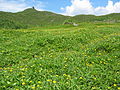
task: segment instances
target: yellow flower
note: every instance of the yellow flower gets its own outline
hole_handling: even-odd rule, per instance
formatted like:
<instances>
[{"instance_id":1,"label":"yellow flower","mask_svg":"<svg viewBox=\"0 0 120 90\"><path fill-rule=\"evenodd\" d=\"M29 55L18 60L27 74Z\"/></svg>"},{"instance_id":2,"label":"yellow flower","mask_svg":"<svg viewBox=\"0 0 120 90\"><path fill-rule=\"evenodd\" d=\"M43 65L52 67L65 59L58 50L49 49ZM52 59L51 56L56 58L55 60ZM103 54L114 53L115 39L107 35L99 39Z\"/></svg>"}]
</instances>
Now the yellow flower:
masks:
<instances>
[{"instance_id":1,"label":"yellow flower","mask_svg":"<svg viewBox=\"0 0 120 90\"><path fill-rule=\"evenodd\" d=\"M80 77L80 79L83 79L83 77Z\"/></svg>"},{"instance_id":2,"label":"yellow flower","mask_svg":"<svg viewBox=\"0 0 120 90\"><path fill-rule=\"evenodd\" d=\"M40 87L40 85L37 85L37 87Z\"/></svg>"},{"instance_id":3,"label":"yellow flower","mask_svg":"<svg viewBox=\"0 0 120 90\"><path fill-rule=\"evenodd\" d=\"M32 81L29 82L32 83Z\"/></svg>"},{"instance_id":4,"label":"yellow flower","mask_svg":"<svg viewBox=\"0 0 120 90\"><path fill-rule=\"evenodd\" d=\"M39 81L38 81L39 84L43 82Z\"/></svg>"},{"instance_id":5,"label":"yellow flower","mask_svg":"<svg viewBox=\"0 0 120 90\"><path fill-rule=\"evenodd\" d=\"M67 76L67 74L63 74L63 76Z\"/></svg>"},{"instance_id":6,"label":"yellow flower","mask_svg":"<svg viewBox=\"0 0 120 90\"><path fill-rule=\"evenodd\" d=\"M53 81L53 83L57 83L57 81Z\"/></svg>"},{"instance_id":7,"label":"yellow flower","mask_svg":"<svg viewBox=\"0 0 120 90\"><path fill-rule=\"evenodd\" d=\"M35 89L34 85L33 87L30 88Z\"/></svg>"},{"instance_id":8,"label":"yellow flower","mask_svg":"<svg viewBox=\"0 0 120 90\"><path fill-rule=\"evenodd\" d=\"M25 85L27 83L23 82L22 85Z\"/></svg>"},{"instance_id":9,"label":"yellow flower","mask_svg":"<svg viewBox=\"0 0 120 90\"><path fill-rule=\"evenodd\" d=\"M88 66L94 66L91 64L85 64Z\"/></svg>"},{"instance_id":10,"label":"yellow flower","mask_svg":"<svg viewBox=\"0 0 120 90\"><path fill-rule=\"evenodd\" d=\"M67 67L67 65L64 66Z\"/></svg>"},{"instance_id":11,"label":"yellow flower","mask_svg":"<svg viewBox=\"0 0 120 90\"><path fill-rule=\"evenodd\" d=\"M92 78L95 80L96 80L96 78Z\"/></svg>"},{"instance_id":12,"label":"yellow flower","mask_svg":"<svg viewBox=\"0 0 120 90\"><path fill-rule=\"evenodd\" d=\"M118 90L120 90L120 87L118 87Z\"/></svg>"},{"instance_id":13,"label":"yellow flower","mask_svg":"<svg viewBox=\"0 0 120 90\"><path fill-rule=\"evenodd\" d=\"M96 87L92 87L92 89L96 89Z\"/></svg>"},{"instance_id":14,"label":"yellow flower","mask_svg":"<svg viewBox=\"0 0 120 90\"><path fill-rule=\"evenodd\" d=\"M11 68L10 72L14 71L12 70Z\"/></svg>"},{"instance_id":15,"label":"yellow flower","mask_svg":"<svg viewBox=\"0 0 120 90\"><path fill-rule=\"evenodd\" d=\"M117 84L113 84L113 86L117 86Z\"/></svg>"},{"instance_id":16,"label":"yellow flower","mask_svg":"<svg viewBox=\"0 0 120 90\"><path fill-rule=\"evenodd\" d=\"M53 80L48 79L47 81L49 81L49 82Z\"/></svg>"},{"instance_id":17,"label":"yellow flower","mask_svg":"<svg viewBox=\"0 0 120 90\"><path fill-rule=\"evenodd\" d=\"M25 76L22 76L23 79Z\"/></svg>"}]
</instances>

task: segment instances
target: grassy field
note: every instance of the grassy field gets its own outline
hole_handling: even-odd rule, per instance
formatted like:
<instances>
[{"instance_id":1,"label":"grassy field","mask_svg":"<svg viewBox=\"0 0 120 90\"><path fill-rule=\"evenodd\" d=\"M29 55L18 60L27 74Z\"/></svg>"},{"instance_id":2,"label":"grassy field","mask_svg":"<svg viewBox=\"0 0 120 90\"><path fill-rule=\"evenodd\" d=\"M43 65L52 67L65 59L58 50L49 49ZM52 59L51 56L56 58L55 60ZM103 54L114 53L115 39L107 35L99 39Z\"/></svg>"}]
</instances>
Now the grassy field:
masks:
<instances>
[{"instance_id":1,"label":"grassy field","mask_svg":"<svg viewBox=\"0 0 120 90\"><path fill-rule=\"evenodd\" d=\"M77 27L70 26L66 26L60 25L62 26L46 27L29 29L7 30L0 30L0 90L33 90L31 89L40 90L120 90L120 24L114 24L96 23L98 24L92 23L82 23Z\"/></svg>"}]
</instances>

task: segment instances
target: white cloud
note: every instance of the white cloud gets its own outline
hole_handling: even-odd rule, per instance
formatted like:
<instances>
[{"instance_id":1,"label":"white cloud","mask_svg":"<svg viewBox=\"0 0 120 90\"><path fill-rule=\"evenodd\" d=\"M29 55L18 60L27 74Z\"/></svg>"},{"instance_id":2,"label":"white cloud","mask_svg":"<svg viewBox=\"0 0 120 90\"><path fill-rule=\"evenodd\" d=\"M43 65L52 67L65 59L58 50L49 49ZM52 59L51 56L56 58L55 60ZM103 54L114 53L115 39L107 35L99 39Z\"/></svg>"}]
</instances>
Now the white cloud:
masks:
<instances>
[{"instance_id":1,"label":"white cloud","mask_svg":"<svg viewBox=\"0 0 120 90\"><path fill-rule=\"evenodd\" d=\"M71 1L72 5L71 6L67 6L65 10L66 10L66 14L68 15L72 15L83 14L84 13L85 14L89 14L93 13L93 8L91 4L88 0L73 0Z\"/></svg>"},{"instance_id":2,"label":"white cloud","mask_svg":"<svg viewBox=\"0 0 120 90\"><path fill-rule=\"evenodd\" d=\"M23 10L29 7L30 6L28 6L24 3L23 2L25 1L20 1L23 3L18 3L17 1L11 0L12 1L4 0L0 0L0 11L6 11L15 12Z\"/></svg>"},{"instance_id":3,"label":"white cloud","mask_svg":"<svg viewBox=\"0 0 120 90\"><path fill-rule=\"evenodd\" d=\"M116 2L114 5L112 1L108 1L108 5L104 7L99 7L95 8L95 15L103 15L113 13L120 13L120 2Z\"/></svg>"},{"instance_id":4,"label":"white cloud","mask_svg":"<svg viewBox=\"0 0 120 90\"><path fill-rule=\"evenodd\" d=\"M35 8L40 11L44 11L44 9L42 9L46 6L42 3L44 2L38 1L33 0L35 3Z\"/></svg>"},{"instance_id":5,"label":"white cloud","mask_svg":"<svg viewBox=\"0 0 120 90\"><path fill-rule=\"evenodd\" d=\"M63 9L62 7L62 10L64 10L64 15L68 15L72 16L80 14L88 14L99 15L103 15L113 13L120 13L120 2L115 2L117 3L113 4L113 1L108 1L108 4L104 7L98 7L94 8L91 2L89 1L91 0L71 0L72 5L68 6L67 6Z\"/></svg>"},{"instance_id":6,"label":"white cloud","mask_svg":"<svg viewBox=\"0 0 120 90\"><path fill-rule=\"evenodd\" d=\"M25 1L27 0L0 0L0 11L14 12L22 11L28 8L32 7L29 3L28 5ZM41 2L37 2L36 6L37 4L36 8L39 10L42 10L40 6L42 6L42 3Z\"/></svg>"}]
</instances>

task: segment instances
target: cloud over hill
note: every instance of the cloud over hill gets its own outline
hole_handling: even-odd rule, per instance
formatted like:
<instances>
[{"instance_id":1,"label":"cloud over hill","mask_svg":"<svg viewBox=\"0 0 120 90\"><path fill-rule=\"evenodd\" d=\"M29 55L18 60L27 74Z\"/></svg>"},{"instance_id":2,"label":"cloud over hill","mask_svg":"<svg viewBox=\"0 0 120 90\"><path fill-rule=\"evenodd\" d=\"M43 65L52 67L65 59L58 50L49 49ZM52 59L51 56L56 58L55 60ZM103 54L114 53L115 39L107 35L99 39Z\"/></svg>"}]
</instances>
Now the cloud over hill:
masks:
<instances>
[{"instance_id":1,"label":"cloud over hill","mask_svg":"<svg viewBox=\"0 0 120 90\"><path fill-rule=\"evenodd\" d=\"M14 12L22 11L33 6L34 4L36 6L36 9L42 11L43 9L42 10L43 4L41 1L27 0L0 0L0 11ZM34 3L34 2L35 2L36 3Z\"/></svg>"},{"instance_id":2,"label":"cloud over hill","mask_svg":"<svg viewBox=\"0 0 120 90\"><path fill-rule=\"evenodd\" d=\"M40 11L48 10L53 12L55 11L59 11L56 13L60 13L60 14L72 16L82 14L91 14L99 16L100 15L104 15L112 13L120 13L120 2L119 0L116 2L114 1L113 3L113 0L101 0L97 2L101 4L99 5L103 5L101 6L100 6L95 3L96 7L93 6L94 1L96 1L96 0L93 1L91 0L65 0L66 2L64 3L60 1L55 0L0 0L0 11L15 12L17 12L22 11L33 6L35 6L36 9ZM62 12L58 10L61 6ZM103 3L104 5L106 1L107 1L109 2L104 6ZM57 4L53 4L56 2L57 2ZM60 6L59 4L61 2ZM58 5L59 7L59 8L57 7ZM69 2L71 1L71 3ZM104 1L105 1L104 3L103 1Z\"/></svg>"},{"instance_id":3,"label":"cloud over hill","mask_svg":"<svg viewBox=\"0 0 120 90\"><path fill-rule=\"evenodd\" d=\"M119 1L115 3L112 3L114 2L109 0L107 5L102 7L103 6L93 7L93 6L91 1L89 0L71 0L71 5L69 6L64 7L66 8L61 8L64 9L65 13L64 11L64 15L68 15L72 16L80 14L90 14L99 15L103 15L113 13L120 13L120 1Z\"/></svg>"}]
</instances>

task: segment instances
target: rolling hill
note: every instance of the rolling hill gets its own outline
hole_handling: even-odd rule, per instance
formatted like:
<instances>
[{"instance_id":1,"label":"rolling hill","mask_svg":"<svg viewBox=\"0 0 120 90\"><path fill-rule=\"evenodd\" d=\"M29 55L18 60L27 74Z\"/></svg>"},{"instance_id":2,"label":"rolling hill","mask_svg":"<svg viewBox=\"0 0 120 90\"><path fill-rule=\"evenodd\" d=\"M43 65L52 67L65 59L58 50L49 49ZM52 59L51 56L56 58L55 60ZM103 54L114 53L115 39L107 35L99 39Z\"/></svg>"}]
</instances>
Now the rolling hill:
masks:
<instances>
[{"instance_id":1,"label":"rolling hill","mask_svg":"<svg viewBox=\"0 0 120 90\"><path fill-rule=\"evenodd\" d=\"M68 16L65 16L57 14L51 12L43 11L38 11L34 9L30 8L28 9L27 9L21 12L16 13L4 12L0 12L0 21L6 19L4 20L12 21L16 23L16 22L21 24L23 25L27 25L32 27L33 26L37 26L52 25L58 25L63 23L64 21L65 20L69 18Z\"/></svg>"},{"instance_id":2,"label":"rolling hill","mask_svg":"<svg viewBox=\"0 0 120 90\"><path fill-rule=\"evenodd\" d=\"M72 20L74 20L79 23L80 22L109 22L113 23L116 22L120 22L120 13L113 13L111 14L99 16L91 15L79 15L72 17L71 16Z\"/></svg>"},{"instance_id":3,"label":"rolling hill","mask_svg":"<svg viewBox=\"0 0 120 90\"><path fill-rule=\"evenodd\" d=\"M0 11L0 19L1 25L0 23L0 28L6 27L9 28L8 25L8 21L9 22L9 26L13 26L11 27L10 28L16 29L29 27L44 26L53 25L51 26L56 25L60 25L64 23L65 21L70 20L71 20L77 23L84 22L114 22L112 23L116 22L120 22L120 13L115 13L107 15L100 16L88 15L79 15L71 17L70 16L66 16L58 14L52 13L53 12L43 11L36 11L38 10L31 8L29 8L21 12L13 13ZM11 23L12 21L12 25Z\"/></svg>"}]
</instances>

